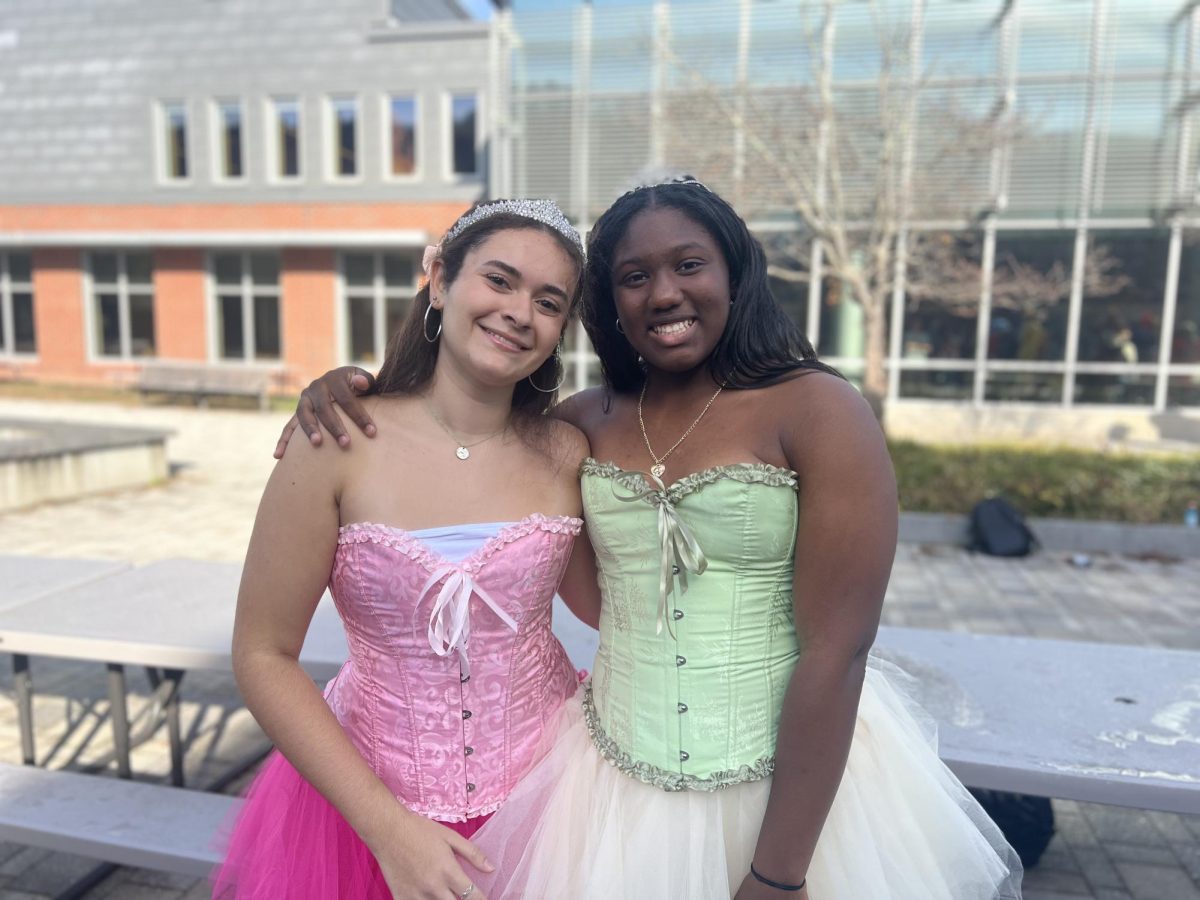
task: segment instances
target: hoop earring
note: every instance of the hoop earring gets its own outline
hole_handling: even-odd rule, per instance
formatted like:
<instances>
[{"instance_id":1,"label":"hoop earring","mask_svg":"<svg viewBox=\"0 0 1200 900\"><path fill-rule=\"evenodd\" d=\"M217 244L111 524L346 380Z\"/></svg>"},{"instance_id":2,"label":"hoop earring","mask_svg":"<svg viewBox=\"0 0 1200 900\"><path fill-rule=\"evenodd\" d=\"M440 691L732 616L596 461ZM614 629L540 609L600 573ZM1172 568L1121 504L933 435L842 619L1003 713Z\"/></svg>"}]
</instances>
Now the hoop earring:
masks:
<instances>
[{"instance_id":1,"label":"hoop earring","mask_svg":"<svg viewBox=\"0 0 1200 900\"><path fill-rule=\"evenodd\" d=\"M619 316L615 319L616 326L615 324L616 329L620 334L624 335L625 333L623 330Z\"/></svg>"},{"instance_id":2,"label":"hoop earring","mask_svg":"<svg viewBox=\"0 0 1200 900\"><path fill-rule=\"evenodd\" d=\"M423 336L428 343L435 343L440 335L442 330L442 324L439 317L437 330L432 338L428 335L428 331L427 327L429 314L434 307L430 304L426 309L423 319Z\"/></svg>"},{"instance_id":3,"label":"hoop earring","mask_svg":"<svg viewBox=\"0 0 1200 900\"><path fill-rule=\"evenodd\" d=\"M536 390L543 393L554 393L560 388L565 381L566 375L565 368L564 368L559 382L553 387L549 389L540 388L532 379L532 374L526 377L532 387ZM557 355L555 357L556 361L558 361Z\"/></svg>"}]
</instances>

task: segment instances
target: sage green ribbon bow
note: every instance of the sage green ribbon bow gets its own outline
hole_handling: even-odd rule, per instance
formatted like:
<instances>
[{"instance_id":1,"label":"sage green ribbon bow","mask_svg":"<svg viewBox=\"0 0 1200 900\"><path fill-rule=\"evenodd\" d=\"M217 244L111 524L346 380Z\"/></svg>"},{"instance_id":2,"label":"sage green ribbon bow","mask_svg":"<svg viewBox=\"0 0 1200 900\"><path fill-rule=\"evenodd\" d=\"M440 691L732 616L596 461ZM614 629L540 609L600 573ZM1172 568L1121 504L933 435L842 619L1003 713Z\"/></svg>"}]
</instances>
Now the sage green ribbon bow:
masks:
<instances>
[{"instance_id":1,"label":"sage green ribbon bow","mask_svg":"<svg viewBox=\"0 0 1200 900\"><path fill-rule=\"evenodd\" d=\"M635 473L657 486L643 489L629 488L634 492L628 496L617 493L618 480L612 482L613 495L620 501L627 502L650 501L658 510L658 533L660 548L660 579L656 634L661 634L664 622L672 639L676 637L671 619L668 615L668 601L674 590L674 577L677 573L682 594L688 590L687 573L698 575L705 571L708 563L692 532L680 517L668 498L666 486L658 476L646 473Z\"/></svg>"}]
</instances>

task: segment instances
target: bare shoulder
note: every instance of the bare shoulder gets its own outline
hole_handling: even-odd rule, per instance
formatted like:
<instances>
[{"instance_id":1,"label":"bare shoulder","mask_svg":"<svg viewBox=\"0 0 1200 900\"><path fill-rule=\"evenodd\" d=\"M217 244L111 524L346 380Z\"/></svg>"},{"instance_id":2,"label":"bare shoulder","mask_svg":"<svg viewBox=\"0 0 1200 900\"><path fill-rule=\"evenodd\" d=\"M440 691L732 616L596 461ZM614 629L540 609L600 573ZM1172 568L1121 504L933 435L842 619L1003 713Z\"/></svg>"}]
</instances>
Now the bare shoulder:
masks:
<instances>
[{"instance_id":1,"label":"bare shoulder","mask_svg":"<svg viewBox=\"0 0 1200 900\"><path fill-rule=\"evenodd\" d=\"M606 415L606 390L601 387L592 387L575 393L561 401L550 411L550 415L557 420L568 423L585 432L593 425L598 418Z\"/></svg>"},{"instance_id":2,"label":"bare shoulder","mask_svg":"<svg viewBox=\"0 0 1200 900\"><path fill-rule=\"evenodd\" d=\"M583 430L568 421L555 418L549 418L551 452L558 467L569 469L573 478L581 462L590 455L590 444Z\"/></svg>"},{"instance_id":3,"label":"bare shoulder","mask_svg":"<svg viewBox=\"0 0 1200 900\"><path fill-rule=\"evenodd\" d=\"M810 371L764 389L773 412L777 415L785 453L796 467L823 458L843 459L843 461L886 458L886 446L882 430L868 403L854 386L842 378L820 371Z\"/></svg>"}]
</instances>

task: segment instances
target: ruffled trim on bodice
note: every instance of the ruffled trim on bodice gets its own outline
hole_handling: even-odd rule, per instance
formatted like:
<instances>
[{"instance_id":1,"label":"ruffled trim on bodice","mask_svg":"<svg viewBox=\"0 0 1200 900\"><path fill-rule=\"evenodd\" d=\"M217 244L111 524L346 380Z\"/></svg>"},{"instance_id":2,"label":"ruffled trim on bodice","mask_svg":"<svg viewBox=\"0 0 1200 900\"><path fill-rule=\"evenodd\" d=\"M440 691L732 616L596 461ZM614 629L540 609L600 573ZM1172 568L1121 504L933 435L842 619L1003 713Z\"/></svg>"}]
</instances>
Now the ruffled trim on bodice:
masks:
<instances>
[{"instance_id":1,"label":"ruffled trim on bodice","mask_svg":"<svg viewBox=\"0 0 1200 900\"><path fill-rule=\"evenodd\" d=\"M566 516L551 516L535 513L503 528L462 561L461 570L475 575L494 555L513 542L537 531L578 536L583 525L582 518ZM346 524L339 528L338 544L373 543L390 547L423 566L431 568L446 561L439 554L429 548L422 539L399 527L367 522Z\"/></svg>"},{"instance_id":2,"label":"ruffled trim on bodice","mask_svg":"<svg viewBox=\"0 0 1200 900\"><path fill-rule=\"evenodd\" d=\"M674 504L684 497L720 480L727 479L747 484L760 484L798 489L798 473L788 469L760 462L756 463L739 463L710 467L687 475L656 493ZM611 462L602 463L590 457L581 462L580 474L609 478L634 491L643 492L652 483L642 472L624 469Z\"/></svg>"},{"instance_id":3,"label":"ruffled trim on bodice","mask_svg":"<svg viewBox=\"0 0 1200 900\"><path fill-rule=\"evenodd\" d=\"M585 685L582 702L585 724L594 745L605 759L624 774L668 792L676 792L688 790L713 791L743 783L761 780L772 775L775 765L775 755L763 756L751 764L745 764L733 769L715 771L703 777L664 769L650 763L635 759L605 732L594 704L591 682Z\"/></svg>"}]
</instances>

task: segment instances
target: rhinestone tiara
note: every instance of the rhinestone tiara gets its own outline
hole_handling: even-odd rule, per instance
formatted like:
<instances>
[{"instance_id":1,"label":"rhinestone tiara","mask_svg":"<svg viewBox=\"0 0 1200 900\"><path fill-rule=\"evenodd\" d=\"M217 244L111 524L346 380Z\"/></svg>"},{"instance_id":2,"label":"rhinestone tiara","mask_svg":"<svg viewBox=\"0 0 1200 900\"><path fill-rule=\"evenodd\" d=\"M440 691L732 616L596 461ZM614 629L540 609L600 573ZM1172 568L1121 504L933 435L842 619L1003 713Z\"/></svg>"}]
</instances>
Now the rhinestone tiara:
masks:
<instances>
[{"instance_id":1,"label":"rhinestone tiara","mask_svg":"<svg viewBox=\"0 0 1200 900\"><path fill-rule=\"evenodd\" d=\"M645 173L650 177L643 177L621 196L626 196L650 188L675 185L690 186L702 189L711 193L711 189L693 176L679 173L665 174L658 172Z\"/></svg>"},{"instance_id":2,"label":"rhinestone tiara","mask_svg":"<svg viewBox=\"0 0 1200 900\"><path fill-rule=\"evenodd\" d=\"M554 229L569 241L582 253L584 252L582 240L578 232L570 223L559 207L550 199L504 199L480 205L460 218L446 233L439 245L444 245L452 241L465 230L479 222L498 214L506 213L541 223Z\"/></svg>"}]
</instances>

